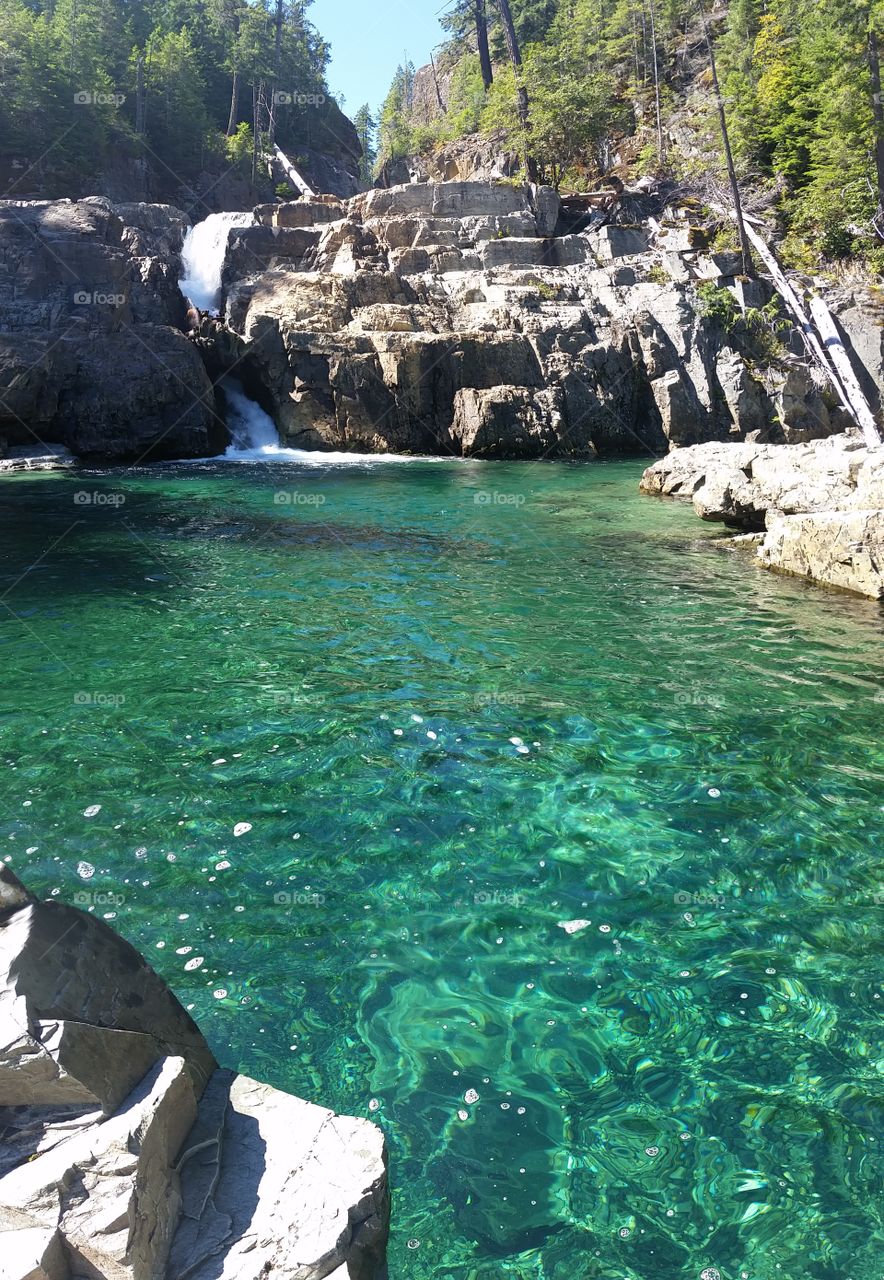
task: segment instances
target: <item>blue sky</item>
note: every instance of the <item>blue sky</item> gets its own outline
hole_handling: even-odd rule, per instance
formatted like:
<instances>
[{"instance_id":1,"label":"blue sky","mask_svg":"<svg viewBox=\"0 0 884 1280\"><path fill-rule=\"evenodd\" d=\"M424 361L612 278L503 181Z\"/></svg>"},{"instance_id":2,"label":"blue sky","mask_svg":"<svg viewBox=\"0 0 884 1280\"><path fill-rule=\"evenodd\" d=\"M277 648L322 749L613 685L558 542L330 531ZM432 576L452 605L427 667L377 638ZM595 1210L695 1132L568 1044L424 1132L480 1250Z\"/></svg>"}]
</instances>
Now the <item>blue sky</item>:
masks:
<instances>
[{"instance_id":1,"label":"blue sky","mask_svg":"<svg viewBox=\"0 0 884 1280\"><path fill-rule=\"evenodd\" d=\"M332 47L332 58L328 78L332 93L345 96L344 110L351 117L366 100L376 111L385 97L397 67L404 61L406 54L416 67L428 63L430 51L446 37L439 24L439 16L448 6L445 0L315 0L308 12L309 18Z\"/></svg>"}]
</instances>

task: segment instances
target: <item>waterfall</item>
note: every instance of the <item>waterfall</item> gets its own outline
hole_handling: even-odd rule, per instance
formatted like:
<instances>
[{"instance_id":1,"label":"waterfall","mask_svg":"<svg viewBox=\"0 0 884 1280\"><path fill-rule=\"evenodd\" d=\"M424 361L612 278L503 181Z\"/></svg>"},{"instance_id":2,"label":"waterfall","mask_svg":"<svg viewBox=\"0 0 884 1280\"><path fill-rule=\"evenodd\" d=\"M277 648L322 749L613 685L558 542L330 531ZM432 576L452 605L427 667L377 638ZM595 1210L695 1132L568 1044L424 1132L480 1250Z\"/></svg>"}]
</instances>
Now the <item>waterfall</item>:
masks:
<instances>
[{"instance_id":1,"label":"waterfall","mask_svg":"<svg viewBox=\"0 0 884 1280\"><path fill-rule=\"evenodd\" d=\"M196 308L206 311L216 311L221 287L221 277L230 229L253 225L254 221L252 213L224 212L209 215L206 219L192 227L187 233L182 250L182 277L179 283L181 291Z\"/></svg>"},{"instance_id":2,"label":"waterfall","mask_svg":"<svg viewBox=\"0 0 884 1280\"><path fill-rule=\"evenodd\" d=\"M221 381L226 411L226 420L233 440L224 456L227 461L294 462L303 465L322 467L346 465L371 465L376 463L417 461L422 459L390 454L364 454L335 451L291 449L280 445L277 429L271 417L253 400L248 397L238 379L228 376ZM423 457L424 462L431 460Z\"/></svg>"},{"instance_id":3,"label":"waterfall","mask_svg":"<svg viewBox=\"0 0 884 1280\"><path fill-rule=\"evenodd\" d=\"M261 459L293 452L281 448L277 431L273 421L258 404L246 395L240 383L232 377L225 377L221 384L224 394L227 422L233 440L224 457L231 459Z\"/></svg>"}]
</instances>

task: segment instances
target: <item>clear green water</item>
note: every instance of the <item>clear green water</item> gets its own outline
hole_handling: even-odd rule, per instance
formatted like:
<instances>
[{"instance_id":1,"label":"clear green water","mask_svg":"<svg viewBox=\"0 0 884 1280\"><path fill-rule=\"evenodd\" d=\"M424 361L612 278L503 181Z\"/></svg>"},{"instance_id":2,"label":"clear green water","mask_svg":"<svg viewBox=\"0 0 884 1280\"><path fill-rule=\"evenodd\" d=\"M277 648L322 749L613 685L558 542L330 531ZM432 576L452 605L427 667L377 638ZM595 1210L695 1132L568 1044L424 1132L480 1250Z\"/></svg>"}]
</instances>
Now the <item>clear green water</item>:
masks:
<instances>
[{"instance_id":1,"label":"clear green water","mask_svg":"<svg viewBox=\"0 0 884 1280\"><path fill-rule=\"evenodd\" d=\"M341 1109L375 1117L389 1136L396 1199L390 1274L410 1280L515 1277L693 1280L712 1267L726 1280L879 1280L884 1273L881 994L884 655L877 607L754 570L685 508L637 495L638 465L579 466L415 462L344 468L218 464L94 476L31 476L3 482L1 842L15 869L45 893L90 894L172 983L227 1063ZM74 502L82 492L125 496L120 506ZM570 934L558 922L592 921Z\"/></svg>"}]
</instances>

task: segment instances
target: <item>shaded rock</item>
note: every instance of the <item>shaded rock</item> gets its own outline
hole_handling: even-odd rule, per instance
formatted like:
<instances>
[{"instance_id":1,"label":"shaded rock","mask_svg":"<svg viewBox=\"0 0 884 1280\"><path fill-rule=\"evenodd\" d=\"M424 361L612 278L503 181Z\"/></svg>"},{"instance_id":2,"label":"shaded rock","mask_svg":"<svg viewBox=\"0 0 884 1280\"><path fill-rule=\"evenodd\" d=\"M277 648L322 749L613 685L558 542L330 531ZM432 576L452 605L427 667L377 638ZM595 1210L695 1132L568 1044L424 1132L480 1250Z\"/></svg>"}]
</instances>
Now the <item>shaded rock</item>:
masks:
<instances>
[{"instance_id":1,"label":"shaded rock","mask_svg":"<svg viewBox=\"0 0 884 1280\"><path fill-rule=\"evenodd\" d=\"M454 402L454 417L451 430L452 437L464 455L490 458L511 457L541 457L556 451L561 415L560 402L550 393L533 393L526 388L515 386L496 386L482 390L471 387L456 392Z\"/></svg>"},{"instance_id":2,"label":"shaded rock","mask_svg":"<svg viewBox=\"0 0 884 1280\"><path fill-rule=\"evenodd\" d=\"M162 1275L180 1207L178 1176L172 1164L197 1114L192 1082L182 1058L164 1058L138 1086L118 1113L78 1133L0 1178L0 1228L7 1230L28 1228L60 1233L65 1242L73 1274L143 1280Z\"/></svg>"},{"instance_id":3,"label":"shaded rock","mask_svg":"<svg viewBox=\"0 0 884 1280\"><path fill-rule=\"evenodd\" d=\"M805 370L796 366L788 370L785 379L776 395L776 407L786 443L801 443L830 435L832 428L829 411L819 391Z\"/></svg>"},{"instance_id":4,"label":"shaded rock","mask_svg":"<svg viewBox=\"0 0 884 1280\"><path fill-rule=\"evenodd\" d=\"M187 1014L139 954L96 917L54 901L37 903L6 866L0 868L0 1236L8 1246L0 1264L4 1276L26 1280L219 1280L263 1280L269 1273L294 1280L318 1280L343 1267L353 1280L375 1280L383 1267L389 1219L389 1195L383 1134L366 1120L345 1117L216 1067L208 1048Z\"/></svg>"},{"instance_id":5,"label":"shaded rock","mask_svg":"<svg viewBox=\"0 0 884 1280\"><path fill-rule=\"evenodd\" d=\"M30 1227L25 1226L12 1230L0 1231L0 1255L3 1280L71 1280L66 1252L59 1232L53 1228L36 1226Z\"/></svg>"},{"instance_id":6,"label":"shaded rock","mask_svg":"<svg viewBox=\"0 0 884 1280\"><path fill-rule=\"evenodd\" d=\"M102 344L79 344L72 360L73 367L60 390L56 422L68 447L81 457L130 458L140 461L167 458L201 457L224 451L228 438L226 427L218 414L213 387L196 349L180 332L167 327L145 325L108 336Z\"/></svg>"},{"instance_id":7,"label":"shaded rock","mask_svg":"<svg viewBox=\"0 0 884 1280\"><path fill-rule=\"evenodd\" d=\"M177 283L186 216L172 206L135 203L116 206L100 196L78 201L0 201L0 429L10 445L46 455L60 445L79 455L104 459L206 456L224 449L228 435L215 414L214 397L200 362L176 327L184 323L185 307Z\"/></svg>"},{"instance_id":8,"label":"shaded rock","mask_svg":"<svg viewBox=\"0 0 884 1280\"><path fill-rule=\"evenodd\" d=\"M684 445L696 443L702 436L703 419L700 407L688 382L678 370L672 370L652 381L651 388L661 421L663 433L672 445Z\"/></svg>"},{"instance_id":9,"label":"shaded rock","mask_svg":"<svg viewBox=\"0 0 884 1280\"><path fill-rule=\"evenodd\" d=\"M737 353L729 349L724 349L716 360L716 372L727 407L732 433L743 436L752 431L769 432L774 416L773 407L762 383L751 374L744 359Z\"/></svg>"},{"instance_id":10,"label":"shaded rock","mask_svg":"<svg viewBox=\"0 0 884 1280\"><path fill-rule=\"evenodd\" d=\"M64 1069L65 1062L74 1073L89 1057L89 1045L105 1047L108 1071L115 1065L129 1080L152 1052L139 1037L148 1037L155 1045L153 1060L161 1053L182 1056L198 1093L216 1066L201 1033L167 987L135 949L101 921L77 909L54 901L32 903L15 911L0 925L0 991L6 991L1 1007L7 1010L9 999L16 999L17 1021L33 1034L38 1024L44 1024L50 1047L42 1047ZM90 1066L86 1085L95 1097L111 1102L121 1086L109 1079L103 1064ZM116 1041L97 1033L100 1029L139 1033L135 1038ZM55 1031L46 1025L58 1021L72 1026ZM91 1032L76 1024L91 1023Z\"/></svg>"}]
</instances>

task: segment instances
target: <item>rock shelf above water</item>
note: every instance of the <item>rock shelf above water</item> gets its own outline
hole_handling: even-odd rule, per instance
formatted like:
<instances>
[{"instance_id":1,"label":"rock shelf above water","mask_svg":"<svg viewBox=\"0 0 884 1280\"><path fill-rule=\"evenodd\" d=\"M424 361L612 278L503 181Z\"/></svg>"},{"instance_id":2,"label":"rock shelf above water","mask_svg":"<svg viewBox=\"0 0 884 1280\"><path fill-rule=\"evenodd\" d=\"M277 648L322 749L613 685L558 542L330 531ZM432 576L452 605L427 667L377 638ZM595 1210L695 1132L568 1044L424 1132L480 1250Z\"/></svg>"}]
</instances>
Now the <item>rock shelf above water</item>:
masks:
<instances>
[{"instance_id":1,"label":"rock shelf above water","mask_svg":"<svg viewBox=\"0 0 884 1280\"><path fill-rule=\"evenodd\" d=\"M757 558L762 565L877 599L884 599L884 447L869 449L858 436L841 435L801 445L719 444L709 443L672 452L646 470L640 486L645 493L691 500L698 515L705 520L718 521L737 529L764 531Z\"/></svg>"},{"instance_id":2,"label":"rock shelf above water","mask_svg":"<svg viewBox=\"0 0 884 1280\"><path fill-rule=\"evenodd\" d=\"M40 902L0 865L0 1254L5 1280L264 1280L322 1280L327 1276L374 1280L382 1267L390 1218L384 1135L368 1120L347 1117L218 1067L199 1030L166 986L133 948L93 915L58 902Z\"/></svg>"}]
</instances>

